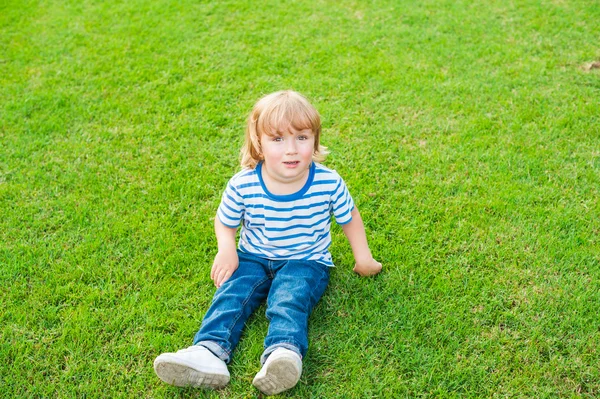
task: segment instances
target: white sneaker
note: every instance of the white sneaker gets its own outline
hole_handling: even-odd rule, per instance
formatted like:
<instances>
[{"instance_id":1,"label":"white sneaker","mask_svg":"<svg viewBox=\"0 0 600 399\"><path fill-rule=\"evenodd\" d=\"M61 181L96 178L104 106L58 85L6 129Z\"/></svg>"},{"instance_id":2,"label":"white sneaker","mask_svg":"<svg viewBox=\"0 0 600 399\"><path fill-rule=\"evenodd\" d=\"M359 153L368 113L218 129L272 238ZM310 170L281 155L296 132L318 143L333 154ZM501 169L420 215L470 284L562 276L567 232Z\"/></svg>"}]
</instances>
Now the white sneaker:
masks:
<instances>
[{"instance_id":1,"label":"white sneaker","mask_svg":"<svg viewBox=\"0 0 600 399\"><path fill-rule=\"evenodd\" d=\"M302 371L302 360L298 354L290 350L283 348L277 348L267 359L261 370L257 374L253 381L253 385L263 393L269 396L277 394L294 387L299 381Z\"/></svg>"},{"instance_id":2,"label":"white sneaker","mask_svg":"<svg viewBox=\"0 0 600 399\"><path fill-rule=\"evenodd\" d=\"M218 358L210 351L204 347L200 346L192 346L185 349L180 350L175 353L164 353L158 356L154 362L154 369L158 377L163 381L169 384L180 387L207 387L215 389L224 387L230 381L230 375L225 362Z\"/></svg>"}]
</instances>

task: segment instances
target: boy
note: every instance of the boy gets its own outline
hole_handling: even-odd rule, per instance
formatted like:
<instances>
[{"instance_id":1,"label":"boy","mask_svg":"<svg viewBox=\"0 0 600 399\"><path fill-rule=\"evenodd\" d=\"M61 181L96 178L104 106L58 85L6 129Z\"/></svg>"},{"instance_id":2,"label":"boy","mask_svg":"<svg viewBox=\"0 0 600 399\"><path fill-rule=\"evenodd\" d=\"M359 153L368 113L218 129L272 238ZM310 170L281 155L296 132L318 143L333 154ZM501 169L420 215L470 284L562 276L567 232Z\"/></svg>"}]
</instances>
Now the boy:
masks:
<instances>
[{"instance_id":1,"label":"boy","mask_svg":"<svg viewBox=\"0 0 600 399\"><path fill-rule=\"evenodd\" d=\"M331 216L340 224L351 245L356 264L353 270L364 277L380 273L381 265L371 255L361 217L342 179L336 172L320 165L328 151L320 143L321 124L318 112L301 94L291 91L283 91L267 95L257 102L249 118L242 155L242 170L229 181L215 219L215 231L218 243L218 251L211 270L211 278L218 290L191 347L172 353L160 354L153 363L160 380L178 386L221 388L229 382L228 364L248 317L266 298L267 302L266 316L270 323L261 360L262 367L252 383L266 395L273 395L294 387L301 377L302 359L308 348L308 317L328 285L330 268L334 266L329 252ZM240 239L236 250L236 231L241 223Z\"/></svg>"}]
</instances>

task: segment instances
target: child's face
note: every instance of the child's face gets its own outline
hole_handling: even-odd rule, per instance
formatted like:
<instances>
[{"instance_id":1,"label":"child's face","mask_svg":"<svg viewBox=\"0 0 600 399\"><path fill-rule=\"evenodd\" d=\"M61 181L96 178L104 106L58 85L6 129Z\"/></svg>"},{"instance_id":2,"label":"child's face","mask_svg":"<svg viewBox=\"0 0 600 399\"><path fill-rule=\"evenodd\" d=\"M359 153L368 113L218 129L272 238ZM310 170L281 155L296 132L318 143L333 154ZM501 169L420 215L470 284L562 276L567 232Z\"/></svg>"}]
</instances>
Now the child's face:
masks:
<instances>
[{"instance_id":1,"label":"child's face","mask_svg":"<svg viewBox=\"0 0 600 399\"><path fill-rule=\"evenodd\" d=\"M294 183L304 178L307 174L312 161L312 157L314 149L315 137L311 129L297 130L291 128L285 132L274 133L273 135L263 134L260 140L264 161L264 171L276 182L285 184Z\"/></svg>"}]
</instances>

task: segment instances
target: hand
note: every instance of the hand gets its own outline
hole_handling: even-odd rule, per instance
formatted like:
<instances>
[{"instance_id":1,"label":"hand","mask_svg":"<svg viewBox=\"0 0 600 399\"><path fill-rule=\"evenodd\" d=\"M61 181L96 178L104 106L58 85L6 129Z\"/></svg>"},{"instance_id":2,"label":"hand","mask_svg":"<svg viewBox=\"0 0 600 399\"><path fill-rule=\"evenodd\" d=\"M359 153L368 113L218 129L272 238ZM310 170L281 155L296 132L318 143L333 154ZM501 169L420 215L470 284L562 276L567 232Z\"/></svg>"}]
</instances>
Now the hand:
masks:
<instances>
[{"instance_id":1,"label":"hand","mask_svg":"<svg viewBox=\"0 0 600 399\"><path fill-rule=\"evenodd\" d=\"M382 264L371 257L370 259L365 260L357 261L353 270L355 272L364 277L378 274L382 269Z\"/></svg>"},{"instance_id":2,"label":"hand","mask_svg":"<svg viewBox=\"0 0 600 399\"><path fill-rule=\"evenodd\" d=\"M229 279L237 269L239 265L239 261L237 253L234 249L233 251L219 251L215 257L212 267L210 276L214 283L217 288L221 287L223 283Z\"/></svg>"}]
</instances>

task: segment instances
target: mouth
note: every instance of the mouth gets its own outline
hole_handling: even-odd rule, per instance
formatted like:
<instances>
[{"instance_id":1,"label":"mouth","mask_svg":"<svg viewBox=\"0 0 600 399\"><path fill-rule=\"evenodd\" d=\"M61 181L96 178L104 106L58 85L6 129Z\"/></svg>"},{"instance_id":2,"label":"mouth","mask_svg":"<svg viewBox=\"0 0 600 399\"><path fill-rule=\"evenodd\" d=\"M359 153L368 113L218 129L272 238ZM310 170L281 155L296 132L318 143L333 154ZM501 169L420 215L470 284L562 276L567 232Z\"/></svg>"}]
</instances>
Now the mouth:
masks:
<instances>
[{"instance_id":1,"label":"mouth","mask_svg":"<svg viewBox=\"0 0 600 399\"><path fill-rule=\"evenodd\" d=\"M286 161L288 162L283 162L285 165L290 166L296 166L301 162L297 161Z\"/></svg>"}]
</instances>

